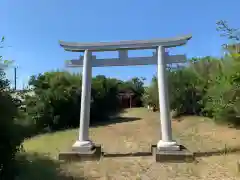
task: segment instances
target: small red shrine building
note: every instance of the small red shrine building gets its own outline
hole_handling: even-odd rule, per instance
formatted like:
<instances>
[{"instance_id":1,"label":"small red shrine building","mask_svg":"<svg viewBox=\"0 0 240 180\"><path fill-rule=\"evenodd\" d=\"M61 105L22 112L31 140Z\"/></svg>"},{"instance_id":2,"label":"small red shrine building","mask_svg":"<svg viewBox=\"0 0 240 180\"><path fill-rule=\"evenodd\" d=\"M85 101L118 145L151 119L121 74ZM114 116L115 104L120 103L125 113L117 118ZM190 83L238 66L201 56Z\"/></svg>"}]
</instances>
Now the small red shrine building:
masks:
<instances>
[{"instance_id":1,"label":"small red shrine building","mask_svg":"<svg viewBox=\"0 0 240 180\"><path fill-rule=\"evenodd\" d=\"M132 90L128 89L127 90L123 90L118 93L118 96L120 100L121 107L124 108L131 108L136 106L136 102L134 98L135 94Z\"/></svg>"}]
</instances>

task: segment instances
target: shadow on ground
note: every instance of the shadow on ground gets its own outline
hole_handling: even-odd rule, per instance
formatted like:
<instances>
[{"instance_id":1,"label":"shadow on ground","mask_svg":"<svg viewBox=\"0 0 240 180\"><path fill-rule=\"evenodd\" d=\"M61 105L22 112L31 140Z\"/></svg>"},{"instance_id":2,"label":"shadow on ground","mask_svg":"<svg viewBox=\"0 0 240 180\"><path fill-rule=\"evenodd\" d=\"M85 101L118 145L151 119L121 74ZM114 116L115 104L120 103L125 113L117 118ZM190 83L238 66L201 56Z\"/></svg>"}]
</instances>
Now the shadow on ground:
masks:
<instances>
[{"instance_id":1,"label":"shadow on ground","mask_svg":"<svg viewBox=\"0 0 240 180\"><path fill-rule=\"evenodd\" d=\"M229 148L225 148L213 151L197 152L194 153L194 156L197 157L203 157L218 156L230 154L240 153L240 147L227 147ZM103 153L103 156L106 157L137 157L152 156L152 153L150 152L134 152L130 153Z\"/></svg>"},{"instance_id":2,"label":"shadow on ground","mask_svg":"<svg viewBox=\"0 0 240 180\"><path fill-rule=\"evenodd\" d=\"M42 155L36 154L30 154L24 153L18 157L19 172L18 176L15 180L35 180L39 179L48 180L83 180L87 178L79 177L74 177L65 173L65 175L62 170L61 172L60 164L61 163L50 159L46 156L46 157Z\"/></svg>"},{"instance_id":3,"label":"shadow on ground","mask_svg":"<svg viewBox=\"0 0 240 180\"><path fill-rule=\"evenodd\" d=\"M96 122L91 123L91 127L101 126L105 126L108 125L121 123L134 121L141 120L141 118L137 117L122 117L118 116L116 117L112 117L104 121Z\"/></svg>"},{"instance_id":4,"label":"shadow on ground","mask_svg":"<svg viewBox=\"0 0 240 180\"><path fill-rule=\"evenodd\" d=\"M240 153L240 146L238 147L225 147L225 148L213 151L197 152L194 153L195 157L203 157L218 156L225 155L229 154Z\"/></svg>"},{"instance_id":5,"label":"shadow on ground","mask_svg":"<svg viewBox=\"0 0 240 180\"><path fill-rule=\"evenodd\" d=\"M135 152L131 153L114 153L116 154L112 153L111 154L105 153L103 154L104 158L107 157L107 158L110 157L108 158L113 157L141 157L148 156L152 156L152 153L150 152Z\"/></svg>"}]
</instances>

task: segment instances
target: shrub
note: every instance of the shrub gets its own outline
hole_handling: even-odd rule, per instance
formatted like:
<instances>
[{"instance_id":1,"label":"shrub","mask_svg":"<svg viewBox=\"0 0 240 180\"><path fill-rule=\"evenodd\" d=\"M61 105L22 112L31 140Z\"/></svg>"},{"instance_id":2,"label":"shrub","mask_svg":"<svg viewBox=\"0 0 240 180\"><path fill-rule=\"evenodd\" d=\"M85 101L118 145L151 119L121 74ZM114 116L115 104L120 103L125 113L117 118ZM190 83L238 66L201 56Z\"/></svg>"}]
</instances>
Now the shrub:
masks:
<instances>
[{"instance_id":1,"label":"shrub","mask_svg":"<svg viewBox=\"0 0 240 180\"><path fill-rule=\"evenodd\" d=\"M35 96L30 96L26 97L25 103L26 107L27 120L28 124L38 132L40 132L44 129L56 130L61 129L75 127L79 126L80 111L81 89L81 76L78 74L71 74L67 72L46 72L48 73L41 74L37 76L33 76L28 84L31 86ZM92 121L89 123L94 123L102 121L106 121L110 115L117 113L120 109L118 95L119 88L121 81L103 76L97 76L92 79L92 91L91 112L90 116Z\"/></svg>"},{"instance_id":2,"label":"shrub","mask_svg":"<svg viewBox=\"0 0 240 180\"><path fill-rule=\"evenodd\" d=\"M219 71L215 72L215 74L211 80L211 85L208 90L206 96L206 105L205 110L209 113L208 115L213 117L217 122L221 122L228 123L235 125L240 125L240 70L240 66L239 57L237 58L226 56L221 62L220 66Z\"/></svg>"},{"instance_id":3,"label":"shrub","mask_svg":"<svg viewBox=\"0 0 240 180\"><path fill-rule=\"evenodd\" d=\"M79 120L80 98L80 88L81 78L78 74L72 75L66 72L48 72L50 73L41 74L37 76L32 76L29 85L33 87L34 96L27 96L25 102L26 108L26 112L28 116L30 123L34 124L37 131L41 131L45 128L50 128L51 130L55 130L70 127L74 127L79 125Z\"/></svg>"},{"instance_id":4,"label":"shrub","mask_svg":"<svg viewBox=\"0 0 240 180\"><path fill-rule=\"evenodd\" d=\"M158 107L159 109L159 102L158 98L159 100L158 90L157 79L155 75L152 79L152 81L149 87L146 87L142 96L142 100L144 105L146 106L149 105L153 105L151 106L155 105L157 109Z\"/></svg>"},{"instance_id":5,"label":"shrub","mask_svg":"<svg viewBox=\"0 0 240 180\"><path fill-rule=\"evenodd\" d=\"M167 70L168 88L168 92L170 104L170 108L175 111L177 115L188 114L201 114L202 112L203 104L202 99L204 92L205 85L205 81L202 80L197 72L192 69L199 62L193 61L191 66L182 66L184 67L179 66L173 69L173 68ZM145 99L145 103L156 105L157 107L159 106L157 77L154 77L150 86L146 89L144 97Z\"/></svg>"},{"instance_id":6,"label":"shrub","mask_svg":"<svg viewBox=\"0 0 240 180\"><path fill-rule=\"evenodd\" d=\"M107 78L104 76L98 76L94 78L93 77L92 86L92 95L91 114L91 122L95 122L94 123L102 121L107 121L107 120L109 116L114 114L120 110L120 105L118 97L118 93L119 81L115 79Z\"/></svg>"},{"instance_id":7,"label":"shrub","mask_svg":"<svg viewBox=\"0 0 240 180\"><path fill-rule=\"evenodd\" d=\"M20 132L21 128L15 123L15 119L18 113L16 101L11 97L9 90L9 81L5 78L5 74L4 70L9 61L3 60L3 56L0 56L0 155L1 153L0 160L0 179L6 180L9 179L9 180L14 179L15 176L17 171L16 170L17 166L16 165L15 157L17 153L20 149L23 138ZM3 48L3 45L4 37L3 37L0 42L0 48Z\"/></svg>"},{"instance_id":8,"label":"shrub","mask_svg":"<svg viewBox=\"0 0 240 180\"><path fill-rule=\"evenodd\" d=\"M15 118L17 115L17 108L12 98L9 93L9 92L4 91L0 91L0 118L1 116L0 123L0 154L1 152L0 161L0 179L13 179L15 175L16 171L16 163L15 159L16 153L20 150L22 141L23 141L23 137L21 135L21 127L16 124L15 122Z\"/></svg>"},{"instance_id":9,"label":"shrub","mask_svg":"<svg viewBox=\"0 0 240 180\"><path fill-rule=\"evenodd\" d=\"M201 101L202 99L203 87L201 87L200 81L196 74L190 68L186 67L187 68L183 68L176 70L178 71L172 71L168 73L169 85L169 94L170 106L172 110L175 110L178 115L187 114L199 114L201 113L202 105Z\"/></svg>"},{"instance_id":10,"label":"shrub","mask_svg":"<svg viewBox=\"0 0 240 180\"><path fill-rule=\"evenodd\" d=\"M228 55L222 59L217 59L209 57L191 59L189 65L168 70L167 74L169 85L169 97L171 109L176 111L178 115L186 114L205 115L214 118L218 122L223 122L235 125L240 125L240 61L239 56ZM158 105L158 92L156 76L150 85L147 89L143 97L145 103L156 104Z\"/></svg>"}]
</instances>

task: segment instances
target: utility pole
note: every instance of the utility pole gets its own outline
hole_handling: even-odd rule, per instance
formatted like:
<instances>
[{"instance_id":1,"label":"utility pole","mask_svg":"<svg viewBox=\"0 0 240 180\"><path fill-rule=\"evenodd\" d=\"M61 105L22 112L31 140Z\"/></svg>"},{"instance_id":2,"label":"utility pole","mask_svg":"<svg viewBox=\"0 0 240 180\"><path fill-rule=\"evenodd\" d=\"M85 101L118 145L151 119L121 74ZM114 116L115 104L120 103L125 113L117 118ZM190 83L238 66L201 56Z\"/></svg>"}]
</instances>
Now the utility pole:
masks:
<instances>
[{"instance_id":1,"label":"utility pole","mask_svg":"<svg viewBox=\"0 0 240 180\"><path fill-rule=\"evenodd\" d=\"M18 89L17 88L17 67L14 67L14 90Z\"/></svg>"}]
</instances>

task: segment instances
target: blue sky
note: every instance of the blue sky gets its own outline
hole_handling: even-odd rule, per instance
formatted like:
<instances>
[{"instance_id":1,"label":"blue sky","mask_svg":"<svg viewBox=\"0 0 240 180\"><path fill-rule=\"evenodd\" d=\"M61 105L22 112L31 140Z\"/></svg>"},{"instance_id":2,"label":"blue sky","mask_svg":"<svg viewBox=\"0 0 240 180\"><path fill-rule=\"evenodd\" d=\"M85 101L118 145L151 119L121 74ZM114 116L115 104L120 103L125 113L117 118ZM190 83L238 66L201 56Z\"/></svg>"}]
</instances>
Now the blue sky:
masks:
<instances>
[{"instance_id":1,"label":"blue sky","mask_svg":"<svg viewBox=\"0 0 240 180\"><path fill-rule=\"evenodd\" d=\"M174 54L179 53L185 53L188 57L209 55L218 56L222 54L220 45L227 41L221 38L216 30L216 21L222 19L227 20L232 27L240 27L239 14L240 0L203 0L199 1L193 0L120 0L116 1L112 0L40 0L36 1L30 0L0 0L1 14L1 21L0 36L4 35L7 38L5 44L12 47L7 47L1 51L5 58L14 60L18 67L18 89L26 85L29 76L51 70L64 69L64 61L68 59L78 58L79 53L75 53L65 52L58 44L58 40L85 42L108 41L148 39L177 36L187 34L192 34L193 38L186 46L173 49L170 52ZM156 72L156 66L128 66L123 67L116 67L94 68L93 75L100 74L125 80L135 76L141 76L146 77L148 83ZM148 54L151 52L140 51L133 53L139 56ZM8 69L8 77L13 81L13 69ZM103 53L98 56L106 57L113 56L116 53ZM81 68L73 70L81 72Z\"/></svg>"}]
</instances>

